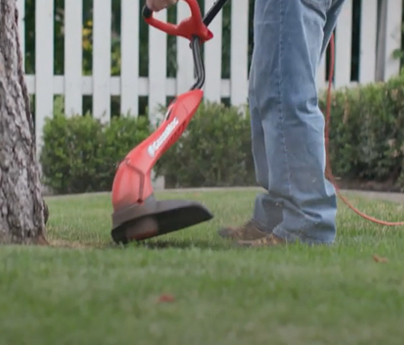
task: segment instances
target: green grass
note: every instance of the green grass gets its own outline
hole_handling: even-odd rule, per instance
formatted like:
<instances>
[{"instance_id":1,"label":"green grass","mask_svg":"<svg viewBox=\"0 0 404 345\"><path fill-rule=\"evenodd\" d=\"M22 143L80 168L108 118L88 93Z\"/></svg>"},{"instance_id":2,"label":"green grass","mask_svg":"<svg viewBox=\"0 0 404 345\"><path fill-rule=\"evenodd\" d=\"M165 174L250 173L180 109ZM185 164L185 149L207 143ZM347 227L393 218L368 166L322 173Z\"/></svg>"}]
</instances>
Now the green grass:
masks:
<instances>
[{"instance_id":1,"label":"green grass","mask_svg":"<svg viewBox=\"0 0 404 345\"><path fill-rule=\"evenodd\" d=\"M338 216L338 236L336 244L331 247L308 247L296 245L286 247L253 249L233 247L232 242L220 240L215 231L221 225L242 223L250 216L255 191L163 193L160 198L187 198L203 201L215 214L215 219L207 223L150 241L145 245L131 245L125 248L112 245L110 234L110 200L108 196L83 196L48 199L51 214L47 236L56 247L3 247L0 253L0 344L61 344L162 344L167 345L268 344L317 345L402 344L404 337L404 227L388 228L375 225L362 219L341 204ZM372 215L393 221L404 218L403 205L353 199L356 205ZM171 294L176 299L169 303L157 303L161 294ZM388 263L375 263L373 255L388 257Z\"/></svg>"}]
</instances>

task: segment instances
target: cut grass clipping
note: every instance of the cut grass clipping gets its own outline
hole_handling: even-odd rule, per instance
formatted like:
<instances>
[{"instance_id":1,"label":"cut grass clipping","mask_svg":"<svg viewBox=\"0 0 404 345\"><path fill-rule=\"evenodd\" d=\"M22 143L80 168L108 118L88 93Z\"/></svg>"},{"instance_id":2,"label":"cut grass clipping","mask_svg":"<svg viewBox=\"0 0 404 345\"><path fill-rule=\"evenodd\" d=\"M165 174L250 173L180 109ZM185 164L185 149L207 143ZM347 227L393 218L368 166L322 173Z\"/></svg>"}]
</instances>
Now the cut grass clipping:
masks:
<instances>
[{"instance_id":1,"label":"cut grass clipping","mask_svg":"<svg viewBox=\"0 0 404 345\"><path fill-rule=\"evenodd\" d=\"M341 204L338 215L338 239L334 246L306 247L302 245L273 248L235 248L230 241L223 240L215 234L218 227L229 224L241 224L250 217L256 190L225 191L176 193L158 193L159 198L186 198L201 201L214 212L215 218L210 222L140 244L124 247L113 245L110 237L111 209L109 195L57 197L48 199L51 214L48 236L54 247L3 247L1 251L0 286L0 344L28 344L32 345L59 344L163 344L167 345L190 344L244 344L339 344L402 344L404 337L404 280L403 273L404 251L404 228L386 228L365 221ZM399 204L353 198L354 202L364 211L380 218L397 221L404 217L403 206Z\"/></svg>"}]
</instances>

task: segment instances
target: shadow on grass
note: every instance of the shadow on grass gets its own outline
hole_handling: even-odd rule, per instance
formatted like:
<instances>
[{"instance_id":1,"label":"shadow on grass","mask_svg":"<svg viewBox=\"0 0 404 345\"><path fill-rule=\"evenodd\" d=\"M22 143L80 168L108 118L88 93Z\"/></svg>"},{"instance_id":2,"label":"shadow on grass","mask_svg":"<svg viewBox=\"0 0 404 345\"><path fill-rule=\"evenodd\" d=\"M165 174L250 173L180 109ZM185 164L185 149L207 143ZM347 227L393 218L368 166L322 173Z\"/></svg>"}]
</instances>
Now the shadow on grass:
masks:
<instances>
[{"instance_id":1,"label":"shadow on grass","mask_svg":"<svg viewBox=\"0 0 404 345\"><path fill-rule=\"evenodd\" d=\"M112 242L99 243L83 242L53 239L49 241L49 247L52 248L62 249L103 250L127 250L139 248L153 250L178 249L186 250L187 249L214 250L212 251L224 251L232 248L232 245L226 242L222 243L214 243L210 241L203 241L199 240L194 242L190 241L172 240L147 240L139 242L132 242L125 245Z\"/></svg>"},{"instance_id":2,"label":"shadow on grass","mask_svg":"<svg viewBox=\"0 0 404 345\"><path fill-rule=\"evenodd\" d=\"M51 248L64 249L115 249L120 247L114 243L110 242L100 243L87 242L73 241L57 239L51 239L47 241L49 241L49 245L47 245Z\"/></svg>"},{"instance_id":3,"label":"shadow on grass","mask_svg":"<svg viewBox=\"0 0 404 345\"><path fill-rule=\"evenodd\" d=\"M231 248L227 243L213 243L210 241L200 241L200 240L193 242L189 241L167 240L161 240L157 241L153 240L151 241L146 241L135 244L135 246L153 250L176 249L197 249L206 250L223 251L227 250Z\"/></svg>"}]
</instances>

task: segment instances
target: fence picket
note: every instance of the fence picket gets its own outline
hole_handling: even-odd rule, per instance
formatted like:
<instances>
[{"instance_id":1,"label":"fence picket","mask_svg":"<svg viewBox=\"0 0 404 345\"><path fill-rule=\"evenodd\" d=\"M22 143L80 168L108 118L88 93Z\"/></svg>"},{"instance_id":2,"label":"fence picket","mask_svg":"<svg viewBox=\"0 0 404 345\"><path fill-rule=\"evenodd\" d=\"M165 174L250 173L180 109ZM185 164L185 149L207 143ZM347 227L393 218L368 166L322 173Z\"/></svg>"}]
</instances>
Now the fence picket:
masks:
<instances>
[{"instance_id":1,"label":"fence picket","mask_svg":"<svg viewBox=\"0 0 404 345\"><path fill-rule=\"evenodd\" d=\"M82 17L83 9L82 1L65 1L65 54L64 58L65 74L65 91L65 112L67 116L72 115L82 115L82 43Z\"/></svg>"},{"instance_id":2,"label":"fence picket","mask_svg":"<svg viewBox=\"0 0 404 345\"><path fill-rule=\"evenodd\" d=\"M53 116L53 84L54 62L54 41L53 37L54 29L54 4L53 0L37 0L35 6L35 43L36 47L35 54L35 87L36 91L35 106L35 129L37 149L37 153L39 156L39 151L42 146L43 140L42 136L45 118Z\"/></svg>"},{"instance_id":3,"label":"fence picket","mask_svg":"<svg viewBox=\"0 0 404 345\"><path fill-rule=\"evenodd\" d=\"M195 80L194 77L194 70L192 54L192 50L190 49L189 40L182 37L178 37L177 40L177 91L176 89L177 95L187 91L191 87ZM183 1L179 1L177 5L177 23L182 20L192 15L187 4L187 3Z\"/></svg>"},{"instance_id":4,"label":"fence picket","mask_svg":"<svg viewBox=\"0 0 404 345\"><path fill-rule=\"evenodd\" d=\"M121 4L122 8L121 29L121 113L125 114L129 113L134 116L138 116L138 99L139 95L138 86L139 64L139 2L131 0L122 0Z\"/></svg>"},{"instance_id":5,"label":"fence picket","mask_svg":"<svg viewBox=\"0 0 404 345\"><path fill-rule=\"evenodd\" d=\"M148 104L149 116L151 122L156 123L160 115L157 109L160 106L166 104L166 84L167 58L166 60L167 52L167 35L164 33L153 27L149 27L149 100ZM167 21L167 11L160 11L153 14L156 18L162 21Z\"/></svg>"},{"instance_id":6,"label":"fence picket","mask_svg":"<svg viewBox=\"0 0 404 345\"><path fill-rule=\"evenodd\" d=\"M367 83L375 81L376 69L376 57L377 25L376 26L378 15L378 0L367 0L362 2L361 16L360 39L361 44L360 49L359 76L359 83Z\"/></svg>"},{"instance_id":7,"label":"fence picket","mask_svg":"<svg viewBox=\"0 0 404 345\"><path fill-rule=\"evenodd\" d=\"M222 13L220 12L210 25L209 28L212 32L214 36L213 39L205 43L204 51L205 55L205 61L206 77L204 91L206 100L214 102L220 102L221 98L221 76L222 68L221 70L222 62ZM205 13L208 12L216 0L205 0Z\"/></svg>"},{"instance_id":8,"label":"fence picket","mask_svg":"<svg viewBox=\"0 0 404 345\"><path fill-rule=\"evenodd\" d=\"M401 49L402 23L402 7L403 5L402 0L386 0L387 2L386 26L385 39L385 49L384 53L385 58L384 75L384 80L390 79L393 76L399 74L400 70L400 60L393 57L393 52L397 49Z\"/></svg>"},{"instance_id":9,"label":"fence picket","mask_svg":"<svg viewBox=\"0 0 404 345\"><path fill-rule=\"evenodd\" d=\"M342 8L339 19L335 34L335 70L334 87L339 88L337 87L345 86L349 85L351 80L351 53L352 31L352 22L353 0L347 0Z\"/></svg>"},{"instance_id":10,"label":"fence picket","mask_svg":"<svg viewBox=\"0 0 404 345\"><path fill-rule=\"evenodd\" d=\"M231 104L238 106L243 105L247 103L248 89L248 39L249 17L249 1L243 1L237 2L237 7L235 1L233 1L231 11L231 74L230 78L231 92Z\"/></svg>"},{"instance_id":11,"label":"fence picket","mask_svg":"<svg viewBox=\"0 0 404 345\"><path fill-rule=\"evenodd\" d=\"M94 15L93 22L93 116L99 119L103 122L109 122L110 118L110 113L111 93L110 94L111 65L111 0L95 0L93 6L94 6L93 11Z\"/></svg>"}]
</instances>

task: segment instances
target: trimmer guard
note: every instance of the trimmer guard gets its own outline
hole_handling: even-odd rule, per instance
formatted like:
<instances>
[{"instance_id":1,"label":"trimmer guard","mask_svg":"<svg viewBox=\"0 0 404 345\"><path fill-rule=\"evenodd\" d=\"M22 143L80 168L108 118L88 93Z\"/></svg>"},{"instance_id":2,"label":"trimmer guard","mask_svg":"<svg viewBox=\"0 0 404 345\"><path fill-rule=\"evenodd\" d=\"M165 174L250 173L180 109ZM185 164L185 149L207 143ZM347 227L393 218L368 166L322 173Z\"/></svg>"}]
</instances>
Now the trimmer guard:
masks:
<instances>
[{"instance_id":1,"label":"trimmer guard","mask_svg":"<svg viewBox=\"0 0 404 345\"><path fill-rule=\"evenodd\" d=\"M201 204L195 201L179 200L163 200L159 201L155 199L154 195L151 195L143 205L134 204L113 214L113 223L112 236L114 241L118 243L126 244L131 241L138 241L166 234L195 225L213 218L211 212Z\"/></svg>"}]
</instances>

